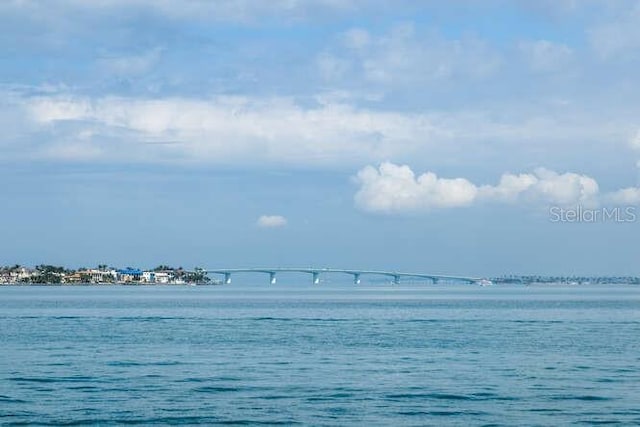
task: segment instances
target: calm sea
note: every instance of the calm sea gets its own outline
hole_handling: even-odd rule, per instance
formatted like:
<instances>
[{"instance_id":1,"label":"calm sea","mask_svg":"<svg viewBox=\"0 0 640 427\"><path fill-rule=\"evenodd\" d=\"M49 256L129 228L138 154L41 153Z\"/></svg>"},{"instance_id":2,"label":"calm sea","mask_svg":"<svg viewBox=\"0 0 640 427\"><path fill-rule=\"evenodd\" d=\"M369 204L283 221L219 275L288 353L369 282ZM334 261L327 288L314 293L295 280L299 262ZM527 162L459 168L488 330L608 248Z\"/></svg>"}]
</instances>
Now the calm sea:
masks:
<instances>
[{"instance_id":1,"label":"calm sea","mask_svg":"<svg viewBox=\"0 0 640 427\"><path fill-rule=\"evenodd\" d=\"M534 425L601 424L640 425L640 286L505 286L481 287L468 285L364 286L265 285L254 286L164 287L0 287L0 423L39 425L201 424L416 425Z\"/></svg>"}]
</instances>

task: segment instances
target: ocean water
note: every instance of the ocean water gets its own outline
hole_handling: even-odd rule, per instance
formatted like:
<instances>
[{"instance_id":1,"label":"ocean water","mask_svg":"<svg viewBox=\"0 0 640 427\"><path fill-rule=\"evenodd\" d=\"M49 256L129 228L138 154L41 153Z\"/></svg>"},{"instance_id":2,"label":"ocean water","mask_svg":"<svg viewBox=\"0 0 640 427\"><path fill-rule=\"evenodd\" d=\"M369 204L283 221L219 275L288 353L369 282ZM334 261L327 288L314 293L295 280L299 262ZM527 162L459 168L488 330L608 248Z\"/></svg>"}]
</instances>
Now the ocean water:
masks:
<instances>
[{"instance_id":1,"label":"ocean water","mask_svg":"<svg viewBox=\"0 0 640 427\"><path fill-rule=\"evenodd\" d=\"M258 283L254 286L152 287L113 286L97 287L0 287L0 422L4 425L89 425L262 424L435 426L444 425L582 425L599 424L640 425L640 286L503 286L481 287L469 285L286 286Z\"/></svg>"}]
</instances>

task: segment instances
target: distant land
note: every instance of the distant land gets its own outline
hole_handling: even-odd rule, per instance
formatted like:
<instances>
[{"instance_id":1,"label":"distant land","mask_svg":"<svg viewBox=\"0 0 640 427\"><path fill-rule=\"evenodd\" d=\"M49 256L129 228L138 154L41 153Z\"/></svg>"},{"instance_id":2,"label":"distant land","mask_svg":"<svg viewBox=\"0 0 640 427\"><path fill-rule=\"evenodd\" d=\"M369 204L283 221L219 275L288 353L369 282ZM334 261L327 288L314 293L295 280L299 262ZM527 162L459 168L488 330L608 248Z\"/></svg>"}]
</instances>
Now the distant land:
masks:
<instances>
[{"instance_id":1,"label":"distant land","mask_svg":"<svg viewBox=\"0 0 640 427\"><path fill-rule=\"evenodd\" d=\"M196 268L192 271L188 271L180 267L171 267L164 265L160 265L152 269L146 270L131 267L117 268L105 264L99 265L95 268L88 268L70 269L60 266L42 264L31 268L18 265L0 267L0 284L48 284L52 285L65 284L171 284L179 285L188 284L216 284L220 282L211 280L202 269Z\"/></svg>"},{"instance_id":2,"label":"distant land","mask_svg":"<svg viewBox=\"0 0 640 427\"><path fill-rule=\"evenodd\" d=\"M552 275L548 276L544 275L509 275L489 279L495 284L567 284L576 285L599 284L640 284L640 277L632 276L564 276Z\"/></svg>"},{"instance_id":3,"label":"distant land","mask_svg":"<svg viewBox=\"0 0 640 427\"><path fill-rule=\"evenodd\" d=\"M17 264L10 266L0 266L0 285L13 285L17 284L26 285L32 284L36 285L113 284L148 285L154 284L169 285L204 284L219 284L223 282L209 278L203 268L196 267L192 270L187 270L182 267L172 267L165 265L160 265L152 269L142 269L130 267L119 268L102 264L94 268L86 268L70 269L64 267L44 264L28 267ZM538 275L512 275L487 278L494 284L519 284L523 285L538 284L562 284L577 285L600 284L640 284L640 277L634 276L612 276Z\"/></svg>"}]
</instances>

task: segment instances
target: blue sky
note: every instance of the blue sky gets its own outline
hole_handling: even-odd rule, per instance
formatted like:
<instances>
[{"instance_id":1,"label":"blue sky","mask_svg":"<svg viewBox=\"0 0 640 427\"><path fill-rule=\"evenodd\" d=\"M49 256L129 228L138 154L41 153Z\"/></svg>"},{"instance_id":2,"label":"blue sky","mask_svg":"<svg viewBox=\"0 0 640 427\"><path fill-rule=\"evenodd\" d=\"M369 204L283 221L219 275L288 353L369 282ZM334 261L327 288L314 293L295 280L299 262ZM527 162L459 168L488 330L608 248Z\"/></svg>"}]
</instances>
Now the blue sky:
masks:
<instances>
[{"instance_id":1,"label":"blue sky","mask_svg":"<svg viewBox=\"0 0 640 427\"><path fill-rule=\"evenodd\" d=\"M638 221L555 222L550 220L550 208L595 210L635 207L640 203L640 77L640 1L435 1L291 0L179 1L161 0L11 0L0 3L0 190L3 195L0 216L0 264L50 263L84 267L101 263L150 267L161 263L186 266L233 267L269 265L379 268L473 275L524 273L561 274L639 274Z\"/></svg>"}]
</instances>

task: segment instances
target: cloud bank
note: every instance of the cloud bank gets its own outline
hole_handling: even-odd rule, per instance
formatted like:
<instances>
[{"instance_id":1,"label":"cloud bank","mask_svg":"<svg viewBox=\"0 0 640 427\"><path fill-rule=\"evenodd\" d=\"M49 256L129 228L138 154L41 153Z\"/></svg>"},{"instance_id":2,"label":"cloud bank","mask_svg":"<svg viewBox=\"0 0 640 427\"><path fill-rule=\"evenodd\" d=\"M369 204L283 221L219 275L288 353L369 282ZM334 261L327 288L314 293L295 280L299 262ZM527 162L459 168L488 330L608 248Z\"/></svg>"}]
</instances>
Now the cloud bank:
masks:
<instances>
[{"instance_id":1,"label":"cloud bank","mask_svg":"<svg viewBox=\"0 0 640 427\"><path fill-rule=\"evenodd\" d=\"M107 159L121 155L119 144L126 145L128 158L138 161L153 161L158 159L221 163L230 161L287 163L299 165L338 164L353 156L370 161L410 149L430 138L436 130L428 118L420 115L368 110L335 103L304 107L287 98L216 97L211 99L166 98L145 100L117 97L95 99L67 96L29 98L24 106L35 127L61 136L62 144L71 145L77 143L77 130L90 130L95 137L113 137L108 145L95 139ZM148 143L173 141L171 146ZM83 141L90 145L92 141Z\"/></svg>"},{"instance_id":2,"label":"cloud bank","mask_svg":"<svg viewBox=\"0 0 640 427\"><path fill-rule=\"evenodd\" d=\"M384 162L378 168L369 165L359 171L355 179L359 188L355 196L355 202L358 207L367 212L388 214L420 212L443 208L467 207L479 203L509 203L524 202L547 206L553 205L562 206L580 205L594 207L602 203L625 204L633 204L640 203L640 188L626 188L611 193L601 194L596 180L591 177L571 172L559 173L543 168L538 168L532 173L513 174L503 173L497 185L477 185L464 178L442 178L430 171L417 176L409 166Z\"/></svg>"},{"instance_id":3,"label":"cloud bank","mask_svg":"<svg viewBox=\"0 0 640 427\"><path fill-rule=\"evenodd\" d=\"M537 116L531 113L503 118L486 112L470 111L437 112L433 111L410 112L379 108L370 108L319 95L311 102L288 97L217 96L208 98L178 97L140 98L116 96L80 96L62 93L41 95L11 95L3 111L21 115L22 135L32 134L39 143L34 147L28 147L31 157L70 159L69 153L74 153L74 159L139 162L187 162L221 164L285 164L297 166L350 166L378 162L388 159L404 159L420 154L436 157L478 160L468 154L481 141L491 141L489 146L520 144L518 149L521 153L533 146L538 150L545 144L550 146L590 138L624 138L624 128L614 123L607 124L597 123L590 117Z\"/></svg>"}]
</instances>

